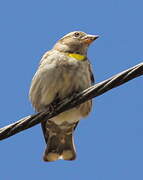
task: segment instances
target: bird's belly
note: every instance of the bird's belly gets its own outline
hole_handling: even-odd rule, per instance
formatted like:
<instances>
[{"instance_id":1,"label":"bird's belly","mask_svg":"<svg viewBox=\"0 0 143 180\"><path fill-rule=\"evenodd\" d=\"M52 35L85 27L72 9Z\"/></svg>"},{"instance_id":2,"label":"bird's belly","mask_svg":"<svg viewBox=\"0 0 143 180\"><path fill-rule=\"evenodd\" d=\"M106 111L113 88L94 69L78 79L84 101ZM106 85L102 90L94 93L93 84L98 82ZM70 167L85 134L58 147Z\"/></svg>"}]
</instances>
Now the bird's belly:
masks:
<instances>
[{"instance_id":1,"label":"bird's belly","mask_svg":"<svg viewBox=\"0 0 143 180\"><path fill-rule=\"evenodd\" d=\"M51 119L52 122L53 120L55 124L60 125L66 122L67 123L71 124L77 122L82 118L81 115L81 114L78 108L73 108L69 110L62 113L55 117Z\"/></svg>"}]
</instances>

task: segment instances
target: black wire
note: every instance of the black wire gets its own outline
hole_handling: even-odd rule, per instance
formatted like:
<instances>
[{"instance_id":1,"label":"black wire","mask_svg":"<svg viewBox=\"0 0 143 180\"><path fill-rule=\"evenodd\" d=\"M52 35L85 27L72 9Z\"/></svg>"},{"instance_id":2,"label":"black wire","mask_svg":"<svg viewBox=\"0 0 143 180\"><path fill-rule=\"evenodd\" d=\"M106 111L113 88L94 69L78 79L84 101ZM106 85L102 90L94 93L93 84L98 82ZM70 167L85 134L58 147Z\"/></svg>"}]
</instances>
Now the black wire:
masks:
<instances>
[{"instance_id":1,"label":"black wire","mask_svg":"<svg viewBox=\"0 0 143 180\"><path fill-rule=\"evenodd\" d=\"M63 112L84 102L97 96L99 96L108 91L129 81L130 80L142 75L143 75L143 63L141 63L120 73L115 75L108 79L92 86L80 93L76 95L73 96L75 97L68 97L64 100L56 105L54 111L52 112L45 112L39 113L25 117L14 123L4 127L0 129L0 140L6 139L7 138L11 136L29 128L39 123L45 119L47 120L57 115L62 112Z\"/></svg>"}]
</instances>

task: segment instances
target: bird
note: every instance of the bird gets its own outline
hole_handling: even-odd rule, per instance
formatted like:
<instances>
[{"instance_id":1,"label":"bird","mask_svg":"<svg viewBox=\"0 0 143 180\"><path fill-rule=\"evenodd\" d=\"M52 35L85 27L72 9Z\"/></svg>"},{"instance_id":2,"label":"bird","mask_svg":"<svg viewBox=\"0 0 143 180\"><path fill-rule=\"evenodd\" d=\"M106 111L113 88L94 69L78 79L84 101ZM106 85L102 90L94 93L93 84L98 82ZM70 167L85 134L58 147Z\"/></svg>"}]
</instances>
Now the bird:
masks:
<instances>
[{"instance_id":1,"label":"bird","mask_svg":"<svg viewBox=\"0 0 143 180\"><path fill-rule=\"evenodd\" d=\"M54 105L59 102L66 98L70 97L82 91L91 86L94 82L94 76L92 70L91 64L87 56L88 47L91 43L99 37L98 35L93 35L80 31L74 31L65 35L56 42L52 49L46 52L43 56L40 62L37 70L32 80L29 92L29 98L34 108L37 112L41 112L46 111L50 109L54 109ZM52 162L60 159L67 160L76 160L76 152L74 142L73 133L76 128L79 121L90 113L92 106L92 102L93 101L89 100L85 102L52 118L41 122L41 125L46 144L46 149L43 156L43 160L47 162Z\"/></svg>"}]
</instances>

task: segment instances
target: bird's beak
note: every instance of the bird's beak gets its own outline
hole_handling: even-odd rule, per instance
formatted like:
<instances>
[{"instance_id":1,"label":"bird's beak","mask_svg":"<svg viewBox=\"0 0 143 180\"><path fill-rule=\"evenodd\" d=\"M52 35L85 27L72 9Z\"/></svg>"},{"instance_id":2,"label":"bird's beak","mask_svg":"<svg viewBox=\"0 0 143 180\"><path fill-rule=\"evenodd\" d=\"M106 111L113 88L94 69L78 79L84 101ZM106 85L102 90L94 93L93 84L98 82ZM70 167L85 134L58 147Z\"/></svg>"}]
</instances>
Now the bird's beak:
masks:
<instances>
[{"instance_id":1,"label":"bird's beak","mask_svg":"<svg viewBox=\"0 0 143 180\"><path fill-rule=\"evenodd\" d=\"M84 43L89 45L95 40L100 37L98 36L100 35L86 35L83 39L83 41Z\"/></svg>"}]
</instances>

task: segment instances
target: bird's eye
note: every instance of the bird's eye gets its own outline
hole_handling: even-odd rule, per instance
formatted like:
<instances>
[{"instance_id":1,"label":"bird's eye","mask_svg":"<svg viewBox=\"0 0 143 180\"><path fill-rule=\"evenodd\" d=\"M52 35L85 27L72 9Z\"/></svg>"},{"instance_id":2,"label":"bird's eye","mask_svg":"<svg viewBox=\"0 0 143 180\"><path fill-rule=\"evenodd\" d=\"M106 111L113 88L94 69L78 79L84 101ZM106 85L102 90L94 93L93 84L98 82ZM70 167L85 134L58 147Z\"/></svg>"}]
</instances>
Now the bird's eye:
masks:
<instances>
[{"instance_id":1,"label":"bird's eye","mask_svg":"<svg viewBox=\"0 0 143 180\"><path fill-rule=\"evenodd\" d=\"M79 32L75 32L74 35L75 37L79 37L80 33Z\"/></svg>"}]
</instances>

